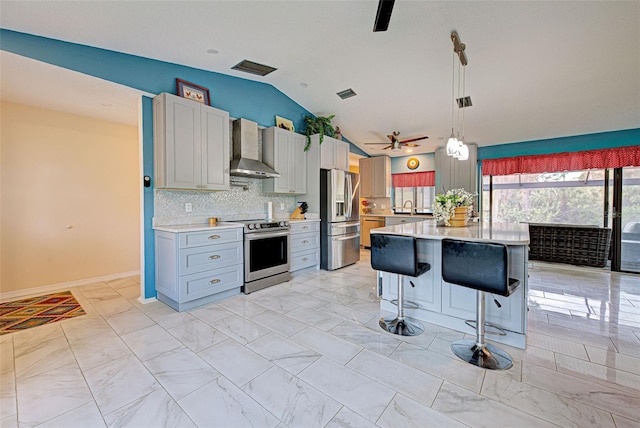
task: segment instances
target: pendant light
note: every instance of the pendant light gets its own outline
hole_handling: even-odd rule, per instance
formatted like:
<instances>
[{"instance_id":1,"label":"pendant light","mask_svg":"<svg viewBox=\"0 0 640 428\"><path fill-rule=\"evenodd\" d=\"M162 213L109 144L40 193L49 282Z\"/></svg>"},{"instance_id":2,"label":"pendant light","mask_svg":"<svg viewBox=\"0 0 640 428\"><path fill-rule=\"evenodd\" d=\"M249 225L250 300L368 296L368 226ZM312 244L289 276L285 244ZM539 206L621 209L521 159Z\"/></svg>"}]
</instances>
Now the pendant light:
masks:
<instances>
[{"instance_id":1,"label":"pendant light","mask_svg":"<svg viewBox=\"0 0 640 428\"><path fill-rule=\"evenodd\" d=\"M465 129L464 126L464 99L466 91L466 66L464 66L462 72L462 95L461 99L463 100L462 107L459 107L459 112L462 108L462 124L461 128L462 136L459 140L460 145L458 153L456 157L459 160L464 161L468 159L469 155L469 148L464 142Z\"/></svg>"},{"instance_id":2,"label":"pendant light","mask_svg":"<svg viewBox=\"0 0 640 428\"><path fill-rule=\"evenodd\" d=\"M471 106L471 102L470 97L465 96L466 88L466 66L468 62L466 56L465 52L466 45L460 42L457 32L453 31L451 34L451 38L454 47L453 52L452 75L452 130L451 135L447 141L446 150L447 155L451 156L459 160L467 160L469 156L469 149L464 140L464 109L462 112L462 120L460 120L460 109ZM458 131L457 138L454 129L454 106L457 101L458 107ZM456 56L459 60L459 63L457 76L458 80L458 93L459 97L455 97L455 81L456 77L455 66ZM460 87L462 80L462 92Z\"/></svg>"},{"instance_id":3,"label":"pendant light","mask_svg":"<svg viewBox=\"0 0 640 428\"><path fill-rule=\"evenodd\" d=\"M452 95L451 118L451 135L447 141L446 150L448 156L454 156L458 152L459 144L458 140L454 133L454 115L455 93L454 89L455 87L455 51L454 53L452 63Z\"/></svg>"}]
</instances>

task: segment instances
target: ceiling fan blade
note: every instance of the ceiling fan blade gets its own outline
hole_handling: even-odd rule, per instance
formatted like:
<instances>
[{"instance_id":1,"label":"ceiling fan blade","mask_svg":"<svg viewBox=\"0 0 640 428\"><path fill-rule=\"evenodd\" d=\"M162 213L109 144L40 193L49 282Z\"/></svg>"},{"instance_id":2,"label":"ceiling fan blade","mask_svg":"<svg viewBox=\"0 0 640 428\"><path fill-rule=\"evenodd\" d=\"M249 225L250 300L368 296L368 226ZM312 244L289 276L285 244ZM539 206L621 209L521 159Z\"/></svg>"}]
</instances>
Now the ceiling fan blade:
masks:
<instances>
[{"instance_id":1,"label":"ceiling fan blade","mask_svg":"<svg viewBox=\"0 0 640 428\"><path fill-rule=\"evenodd\" d=\"M386 143L386 142L384 143L363 143L366 145L373 145L388 144L390 143Z\"/></svg>"},{"instance_id":2,"label":"ceiling fan blade","mask_svg":"<svg viewBox=\"0 0 640 428\"><path fill-rule=\"evenodd\" d=\"M384 150L388 149L392 147L392 145L388 145L388 146L383 148L382 150Z\"/></svg>"},{"instance_id":3,"label":"ceiling fan blade","mask_svg":"<svg viewBox=\"0 0 640 428\"><path fill-rule=\"evenodd\" d=\"M410 139L401 140L400 143L410 143L415 141L424 140L422 139L427 139L430 137L426 136L421 136L423 137L418 137Z\"/></svg>"},{"instance_id":4,"label":"ceiling fan blade","mask_svg":"<svg viewBox=\"0 0 640 428\"><path fill-rule=\"evenodd\" d=\"M379 0L379 2L373 30L375 32L386 31L388 28L391 15L395 0Z\"/></svg>"}]
</instances>

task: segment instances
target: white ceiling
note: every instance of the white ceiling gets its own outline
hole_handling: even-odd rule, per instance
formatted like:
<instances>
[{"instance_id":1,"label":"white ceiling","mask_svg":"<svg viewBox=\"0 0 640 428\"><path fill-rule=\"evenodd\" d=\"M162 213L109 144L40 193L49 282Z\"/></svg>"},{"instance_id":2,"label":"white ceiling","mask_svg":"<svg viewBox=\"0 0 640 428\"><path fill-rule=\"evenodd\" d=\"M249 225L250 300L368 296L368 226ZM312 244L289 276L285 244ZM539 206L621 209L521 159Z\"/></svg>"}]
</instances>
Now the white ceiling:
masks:
<instances>
[{"instance_id":1,"label":"white ceiling","mask_svg":"<svg viewBox=\"0 0 640 428\"><path fill-rule=\"evenodd\" d=\"M4 28L191 66L271 84L316 115L336 114L333 124L340 126L344 136L370 154L401 155L430 152L443 145L451 130L452 30L456 30L467 47L467 94L472 97L473 107L465 109L465 141L482 146L640 127L640 1L580 1L445 2L396 0L388 32L372 32L378 1L134 1L4 1L0 2L0 24ZM72 112L87 112L127 123L138 120L130 101L137 99L137 91L3 52L1 59L2 99ZM405 147L402 152L380 151L384 145L365 145L386 142L385 135L395 130L401 131L401 139L428 135L412 153ZM267 77L257 77L229 69L244 58L279 68ZM94 97L73 99L79 85L87 85ZM335 93L351 87L358 95L343 101ZM208 48L220 51L215 55L207 53Z\"/></svg>"}]
</instances>

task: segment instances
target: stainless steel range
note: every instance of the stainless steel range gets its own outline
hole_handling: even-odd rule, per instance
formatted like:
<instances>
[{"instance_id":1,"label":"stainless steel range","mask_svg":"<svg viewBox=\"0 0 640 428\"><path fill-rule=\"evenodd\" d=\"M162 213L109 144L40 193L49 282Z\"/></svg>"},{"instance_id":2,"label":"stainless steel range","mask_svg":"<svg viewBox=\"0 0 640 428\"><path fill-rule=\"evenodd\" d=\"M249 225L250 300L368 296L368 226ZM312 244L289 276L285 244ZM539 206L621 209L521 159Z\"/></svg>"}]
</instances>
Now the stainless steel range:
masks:
<instances>
[{"instance_id":1,"label":"stainless steel range","mask_svg":"<svg viewBox=\"0 0 640 428\"><path fill-rule=\"evenodd\" d=\"M290 280L289 267L289 244L290 226L288 221L264 220L249 220L240 222L244 224L245 284L242 291L246 294L286 281Z\"/></svg>"}]
</instances>

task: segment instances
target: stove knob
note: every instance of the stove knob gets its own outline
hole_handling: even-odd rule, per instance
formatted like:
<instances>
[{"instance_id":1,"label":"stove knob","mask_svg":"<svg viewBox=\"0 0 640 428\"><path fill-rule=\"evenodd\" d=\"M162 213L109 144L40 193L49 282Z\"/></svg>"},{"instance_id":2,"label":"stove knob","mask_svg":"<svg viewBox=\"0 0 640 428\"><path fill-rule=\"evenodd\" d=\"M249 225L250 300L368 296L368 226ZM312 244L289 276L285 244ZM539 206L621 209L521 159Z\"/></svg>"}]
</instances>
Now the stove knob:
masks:
<instances>
[{"instance_id":1,"label":"stove knob","mask_svg":"<svg viewBox=\"0 0 640 428\"><path fill-rule=\"evenodd\" d=\"M250 223L249 225L248 223L248 229L252 230L253 229L255 228L255 225Z\"/></svg>"},{"instance_id":2,"label":"stove knob","mask_svg":"<svg viewBox=\"0 0 640 428\"><path fill-rule=\"evenodd\" d=\"M261 224L255 224L255 228L258 229L262 228L263 225Z\"/></svg>"},{"instance_id":3,"label":"stove knob","mask_svg":"<svg viewBox=\"0 0 640 428\"><path fill-rule=\"evenodd\" d=\"M282 221L280 223L279 221L279 225L280 227L284 227L286 226L286 222Z\"/></svg>"}]
</instances>

